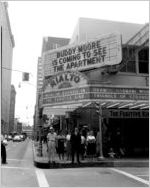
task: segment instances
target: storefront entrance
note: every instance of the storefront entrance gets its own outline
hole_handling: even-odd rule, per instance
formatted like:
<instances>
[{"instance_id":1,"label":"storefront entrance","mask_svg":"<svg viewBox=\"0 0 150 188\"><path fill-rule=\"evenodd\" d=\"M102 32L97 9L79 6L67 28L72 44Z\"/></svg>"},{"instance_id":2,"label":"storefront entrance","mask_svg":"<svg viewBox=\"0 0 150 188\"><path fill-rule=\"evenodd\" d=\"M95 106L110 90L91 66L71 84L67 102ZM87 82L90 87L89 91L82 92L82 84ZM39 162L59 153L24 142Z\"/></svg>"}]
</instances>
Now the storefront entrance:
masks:
<instances>
[{"instance_id":1,"label":"storefront entrance","mask_svg":"<svg viewBox=\"0 0 150 188\"><path fill-rule=\"evenodd\" d=\"M107 124L107 134L110 140L109 147L111 147L118 152L120 147L121 148L122 148L124 153L124 157L148 157L149 153L149 120L148 118L142 119L144 118L128 119L124 119L126 118L118 119L109 119L109 124Z\"/></svg>"}]
</instances>

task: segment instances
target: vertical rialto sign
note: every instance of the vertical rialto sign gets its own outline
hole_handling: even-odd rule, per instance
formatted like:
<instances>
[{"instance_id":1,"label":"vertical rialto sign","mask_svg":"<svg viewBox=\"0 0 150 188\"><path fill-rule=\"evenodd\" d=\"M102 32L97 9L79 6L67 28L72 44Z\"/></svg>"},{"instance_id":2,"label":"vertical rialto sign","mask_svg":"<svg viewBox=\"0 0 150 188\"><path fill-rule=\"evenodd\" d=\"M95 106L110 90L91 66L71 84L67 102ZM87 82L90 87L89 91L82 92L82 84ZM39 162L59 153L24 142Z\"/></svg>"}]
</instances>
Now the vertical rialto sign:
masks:
<instances>
[{"instance_id":1,"label":"vertical rialto sign","mask_svg":"<svg viewBox=\"0 0 150 188\"><path fill-rule=\"evenodd\" d=\"M44 63L44 76L51 76L59 72L66 71L73 71L71 70L78 71L85 70L109 65L113 65L118 64L121 62L122 58L121 35L117 33L112 33L107 35L103 35L99 38L75 45L70 45L53 50L48 51L43 53L42 58L42 59Z\"/></svg>"}]
</instances>

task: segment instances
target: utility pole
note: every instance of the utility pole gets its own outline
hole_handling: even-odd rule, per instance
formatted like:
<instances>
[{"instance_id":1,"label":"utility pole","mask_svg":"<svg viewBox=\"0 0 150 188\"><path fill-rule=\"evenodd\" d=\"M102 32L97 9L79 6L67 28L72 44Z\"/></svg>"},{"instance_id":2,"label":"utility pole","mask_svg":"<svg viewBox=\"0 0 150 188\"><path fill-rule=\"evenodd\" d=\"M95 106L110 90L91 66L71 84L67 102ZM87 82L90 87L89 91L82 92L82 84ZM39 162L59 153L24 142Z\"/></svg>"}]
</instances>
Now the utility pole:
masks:
<instances>
[{"instance_id":1,"label":"utility pole","mask_svg":"<svg viewBox=\"0 0 150 188\"><path fill-rule=\"evenodd\" d=\"M101 103L96 103L96 108L99 110L97 110L99 118L99 133L98 134L100 135L98 135L100 151L98 159L104 159L103 152L103 145L102 141L103 143L102 134L102 125L103 119L102 112L102 108L100 104Z\"/></svg>"},{"instance_id":2,"label":"utility pole","mask_svg":"<svg viewBox=\"0 0 150 188\"><path fill-rule=\"evenodd\" d=\"M60 129L61 131L63 127L62 126L62 115L60 115Z\"/></svg>"},{"instance_id":3,"label":"utility pole","mask_svg":"<svg viewBox=\"0 0 150 188\"><path fill-rule=\"evenodd\" d=\"M40 108L39 111L38 123L39 125L39 143L38 152L38 156L42 157L43 156L42 149L42 134L43 120L43 108Z\"/></svg>"}]
</instances>

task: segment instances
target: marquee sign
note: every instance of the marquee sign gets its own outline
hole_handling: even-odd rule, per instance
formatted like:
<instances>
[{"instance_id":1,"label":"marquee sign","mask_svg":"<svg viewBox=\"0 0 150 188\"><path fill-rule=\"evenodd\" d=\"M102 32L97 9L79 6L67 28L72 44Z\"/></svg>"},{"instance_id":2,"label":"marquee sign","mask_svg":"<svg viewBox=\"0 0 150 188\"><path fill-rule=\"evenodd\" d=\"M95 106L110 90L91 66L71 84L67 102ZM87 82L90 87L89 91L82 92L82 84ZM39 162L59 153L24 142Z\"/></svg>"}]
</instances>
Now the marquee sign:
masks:
<instances>
[{"instance_id":1,"label":"marquee sign","mask_svg":"<svg viewBox=\"0 0 150 188\"><path fill-rule=\"evenodd\" d=\"M145 88L141 89L137 88L129 88L111 87L93 86L88 85L84 87L82 87L65 89L62 89L58 91L48 92L43 93L43 106L48 106L46 105L53 106L59 104L59 105L64 104L75 103L80 102L86 100L104 100L102 99L109 100L125 100L129 101L136 100L148 101L149 99L149 90Z\"/></svg>"},{"instance_id":2,"label":"marquee sign","mask_svg":"<svg viewBox=\"0 0 150 188\"><path fill-rule=\"evenodd\" d=\"M111 33L113 34L109 34L101 36L100 38L95 40L91 40L85 43L81 43L77 45L70 45L53 50L48 51L43 53L42 60L43 58L44 66L44 76L51 76L59 72L71 70L74 70L79 71L89 69L96 68L104 66L118 64L121 62L122 58L121 37L121 35L117 33Z\"/></svg>"},{"instance_id":3,"label":"marquee sign","mask_svg":"<svg viewBox=\"0 0 150 188\"><path fill-rule=\"evenodd\" d=\"M105 108L102 112L104 116L106 116L110 118L149 118L149 111L147 110L141 110L143 111L137 110L126 110L122 109L122 110L117 109L109 110L111 109L107 110L109 109L105 110Z\"/></svg>"},{"instance_id":4,"label":"marquee sign","mask_svg":"<svg viewBox=\"0 0 150 188\"><path fill-rule=\"evenodd\" d=\"M44 92L48 92L49 91L51 92L56 91L67 88L78 88L80 86L87 85L88 79L85 75L79 72L73 71L65 71L67 72L62 72L55 75L44 80L44 84L43 88Z\"/></svg>"}]
</instances>

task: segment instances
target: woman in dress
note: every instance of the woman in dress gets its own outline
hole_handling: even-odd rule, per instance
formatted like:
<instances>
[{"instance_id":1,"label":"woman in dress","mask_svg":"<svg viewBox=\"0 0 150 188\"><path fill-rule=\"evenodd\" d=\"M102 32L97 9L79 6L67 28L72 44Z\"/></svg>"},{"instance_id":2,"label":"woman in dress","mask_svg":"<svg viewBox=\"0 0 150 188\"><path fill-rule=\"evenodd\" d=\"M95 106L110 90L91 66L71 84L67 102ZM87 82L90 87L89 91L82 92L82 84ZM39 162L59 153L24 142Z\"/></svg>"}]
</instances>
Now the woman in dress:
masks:
<instances>
[{"instance_id":1,"label":"woman in dress","mask_svg":"<svg viewBox=\"0 0 150 188\"><path fill-rule=\"evenodd\" d=\"M67 160L71 160L71 143L70 142L71 134L69 131L66 136L66 152Z\"/></svg>"},{"instance_id":2,"label":"woman in dress","mask_svg":"<svg viewBox=\"0 0 150 188\"><path fill-rule=\"evenodd\" d=\"M66 139L64 134L63 136L62 130L58 136L57 136L58 150L57 149L60 161L62 158L64 161L64 155L65 149L64 145L65 147L65 141Z\"/></svg>"},{"instance_id":3,"label":"woman in dress","mask_svg":"<svg viewBox=\"0 0 150 188\"><path fill-rule=\"evenodd\" d=\"M90 131L88 136L87 137L86 142L87 140L87 154L92 160L94 158L96 151L96 139L93 133L93 131Z\"/></svg>"}]
</instances>

